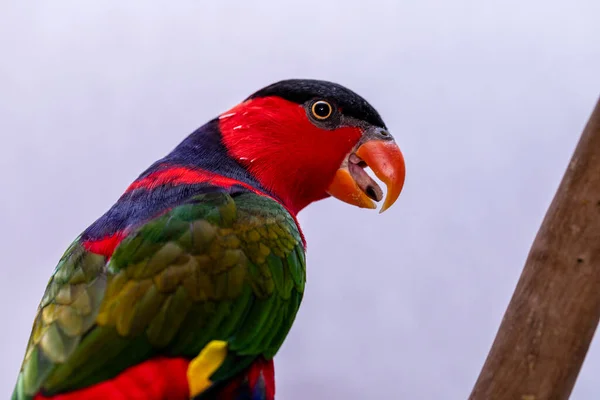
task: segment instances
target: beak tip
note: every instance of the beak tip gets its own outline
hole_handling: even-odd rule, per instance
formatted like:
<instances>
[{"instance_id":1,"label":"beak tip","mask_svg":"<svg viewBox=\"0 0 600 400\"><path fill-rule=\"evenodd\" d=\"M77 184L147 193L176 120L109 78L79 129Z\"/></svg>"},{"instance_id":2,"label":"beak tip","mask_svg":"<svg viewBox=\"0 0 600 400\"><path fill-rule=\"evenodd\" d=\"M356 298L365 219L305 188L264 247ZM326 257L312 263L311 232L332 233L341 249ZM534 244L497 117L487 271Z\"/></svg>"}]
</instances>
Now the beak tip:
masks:
<instances>
[{"instance_id":1,"label":"beak tip","mask_svg":"<svg viewBox=\"0 0 600 400\"><path fill-rule=\"evenodd\" d=\"M371 169L375 174L387 186L387 194L384 202L379 212L381 214L389 208L395 203L402 191L404 185L405 175L405 163L403 155L395 142L374 141L370 141L365 143L358 149L356 153Z\"/></svg>"},{"instance_id":2,"label":"beak tip","mask_svg":"<svg viewBox=\"0 0 600 400\"><path fill-rule=\"evenodd\" d=\"M379 212L380 214L387 210L395 204L401 193L404 186L404 181L405 175L403 171L400 175L400 179L391 179L386 183L387 189L387 193L386 198Z\"/></svg>"},{"instance_id":3,"label":"beak tip","mask_svg":"<svg viewBox=\"0 0 600 400\"><path fill-rule=\"evenodd\" d=\"M397 199L397 195L396 198L392 198L386 199L384 203L379 212L379 214L381 214L387 210L394 204Z\"/></svg>"},{"instance_id":4,"label":"beak tip","mask_svg":"<svg viewBox=\"0 0 600 400\"><path fill-rule=\"evenodd\" d=\"M393 142L385 142L377 140L375 141L369 141L361 145L357 150L355 154L365 162L375 174L387 186L387 194L379 213L380 215L394 204L398 198L404 186L405 170L404 158L398 146ZM377 209L377 204L368 196L363 191L349 171L347 167L342 167L338 169L332 182L327 190L327 193L345 202L360 208L373 209Z\"/></svg>"}]
</instances>

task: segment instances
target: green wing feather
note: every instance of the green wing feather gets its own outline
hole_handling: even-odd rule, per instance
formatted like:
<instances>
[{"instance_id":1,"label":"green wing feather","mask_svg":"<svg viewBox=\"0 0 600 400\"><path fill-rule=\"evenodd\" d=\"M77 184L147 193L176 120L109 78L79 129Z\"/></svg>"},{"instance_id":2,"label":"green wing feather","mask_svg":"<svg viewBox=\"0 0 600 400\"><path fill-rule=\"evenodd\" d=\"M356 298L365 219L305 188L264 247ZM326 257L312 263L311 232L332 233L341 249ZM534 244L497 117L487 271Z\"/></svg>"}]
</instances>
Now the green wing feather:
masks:
<instances>
[{"instance_id":1,"label":"green wing feather","mask_svg":"<svg viewBox=\"0 0 600 400\"><path fill-rule=\"evenodd\" d=\"M282 206L267 197L246 193L233 197L224 192L200 195L139 227L121 242L108 263L105 257L87 252L77 239L65 253L49 283L37 314L13 399L29 399L41 389L50 394L77 389L111 378L126 368L158 354L194 358L211 339L228 341L229 356L211 378L215 382L228 379L260 355L269 359L275 355L289 331L299 307L305 284L305 259L301 238L294 220Z\"/></svg>"}]
</instances>

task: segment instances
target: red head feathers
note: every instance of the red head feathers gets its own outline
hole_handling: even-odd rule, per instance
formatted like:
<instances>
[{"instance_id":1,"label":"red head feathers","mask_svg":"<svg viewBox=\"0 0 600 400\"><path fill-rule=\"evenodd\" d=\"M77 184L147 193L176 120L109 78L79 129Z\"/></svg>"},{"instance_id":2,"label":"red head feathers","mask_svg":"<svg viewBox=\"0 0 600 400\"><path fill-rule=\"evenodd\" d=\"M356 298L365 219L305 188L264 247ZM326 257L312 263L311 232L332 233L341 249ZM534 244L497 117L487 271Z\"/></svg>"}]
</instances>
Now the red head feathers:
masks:
<instances>
[{"instance_id":1,"label":"red head feathers","mask_svg":"<svg viewBox=\"0 0 600 400\"><path fill-rule=\"evenodd\" d=\"M240 104L197 129L169 154L142 173L113 207L83 233L82 239L97 252L108 256L128 230L176 205L179 200L209 186L237 190L249 190L270 196L279 201L294 215L312 202L331 196L359 207L375 208L375 201L383 200L383 192L363 169L368 166L387 186L387 196L381 210L387 209L398 197L404 182L404 161L401 153L376 110L364 99L352 91L334 83L312 80L289 80L276 83L257 92Z\"/></svg>"},{"instance_id":2,"label":"red head feathers","mask_svg":"<svg viewBox=\"0 0 600 400\"><path fill-rule=\"evenodd\" d=\"M360 207L375 208L373 200L382 200L382 190L362 169L368 165L388 187L388 196L381 211L387 209L398 197L404 183L404 161L401 153L376 110L363 98L346 88L330 82L310 80L288 80L273 84L259 91L240 104L219 116L219 126L223 143L231 157L242 165L265 188L277 196L294 214L312 202L332 195L342 200Z\"/></svg>"}]
</instances>

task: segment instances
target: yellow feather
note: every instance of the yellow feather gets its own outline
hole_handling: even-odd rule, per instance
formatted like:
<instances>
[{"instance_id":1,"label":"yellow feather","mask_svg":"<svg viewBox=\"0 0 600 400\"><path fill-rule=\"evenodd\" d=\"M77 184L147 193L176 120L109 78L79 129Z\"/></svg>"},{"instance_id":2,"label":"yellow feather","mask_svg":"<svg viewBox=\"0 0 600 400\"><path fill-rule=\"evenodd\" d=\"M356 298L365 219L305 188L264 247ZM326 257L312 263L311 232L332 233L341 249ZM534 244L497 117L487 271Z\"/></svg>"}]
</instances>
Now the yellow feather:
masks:
<instances>
[{"instance_id":1,"label":"yellow feather","mask_svg":"<svg viewBox=\"0 0 600 400\"><path fill-rule=\"evenodd\" d=\"M194 397L196 396L208 388L212 383L209 378L221 365L225 360L227 353L227 342L217 340L213 340L204 347L198 356L191 361L188 367L187 376L190 392L190 397Z\"/></svg>"}]
</instances>

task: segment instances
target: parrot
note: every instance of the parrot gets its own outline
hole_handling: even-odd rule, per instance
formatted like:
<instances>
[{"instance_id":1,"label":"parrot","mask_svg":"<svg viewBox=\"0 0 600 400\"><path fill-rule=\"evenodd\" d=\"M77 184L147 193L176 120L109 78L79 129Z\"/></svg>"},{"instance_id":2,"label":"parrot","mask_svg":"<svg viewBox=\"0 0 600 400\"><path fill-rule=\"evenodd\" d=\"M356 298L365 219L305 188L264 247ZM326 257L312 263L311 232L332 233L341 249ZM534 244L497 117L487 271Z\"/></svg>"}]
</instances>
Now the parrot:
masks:
<instances>
[{"instance_id":1,"label":"parrot","mask_svg":"<svg viewBox=\"0 0 600 400\"><path fill-rule=\"evenodd\" d=\"M135 399L158 400L181 400L190 399L273 400L275 396L274 359L291 329L302 301L306 280L306 240L296 217L308 204L331 197L360 208L375 209L382 199L381 213L395 203L403 188L405 176L404 156L376 109L361 96L340 84L315 79L287 79L268 85L187 135L170 153L151 165L130 184L110 209L74 239L57 264L40 301L11 399L16 400ZM386 186L386 194L369 174L366 167Z\"/></svg>"}]
</instances>

